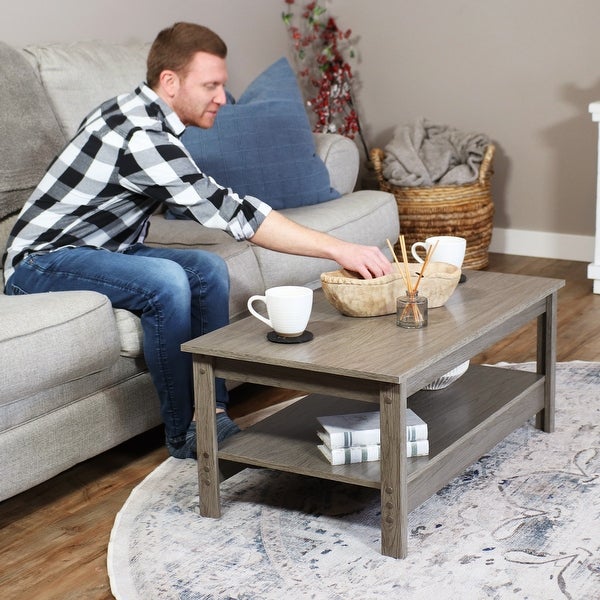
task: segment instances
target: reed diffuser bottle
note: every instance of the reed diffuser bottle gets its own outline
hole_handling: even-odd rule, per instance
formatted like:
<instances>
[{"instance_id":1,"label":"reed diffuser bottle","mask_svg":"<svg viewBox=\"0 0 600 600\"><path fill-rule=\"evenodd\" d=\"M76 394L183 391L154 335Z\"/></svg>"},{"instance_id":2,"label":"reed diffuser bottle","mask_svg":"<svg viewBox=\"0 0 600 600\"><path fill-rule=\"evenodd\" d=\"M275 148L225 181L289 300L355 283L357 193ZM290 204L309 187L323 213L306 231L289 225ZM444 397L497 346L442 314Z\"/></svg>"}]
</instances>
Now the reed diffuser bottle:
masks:
<instances>
[{"instance_id":1,"label":"reed diffuser bottle","mask_svg":"<svg viewBox=\"0 0 600 600\"><path fill-rule=\"evenodd\" d=\"M428 302L427 298L419 295L417 290L407 290L405 296L397 297L397 318L396 323L399 327L411 329L417 329L427 326L428 318Z\"/></svg>"},{"instance_id":2,"label":"reed diffuser bottle","mask_svg":"<svg viewBox=\"0 0 600 600\"><path fill-rule=\"evenodd\" d=\"M401 247L404 266L404 280L406 284L406 295L396 299L397 317L396 322L397 326L410 329L419 329L427 326L428 318L428 301L426 297L420 297L418 294L418 288L431 258L437 246L437 240L433 247L428 248L425 259L419 271L416 283L413 287L407 256L405 240L403 234L399 238ZM389 240L386 240L391 252L399 272L401 272L400 264Z\"/></svg>"}]
</instances>

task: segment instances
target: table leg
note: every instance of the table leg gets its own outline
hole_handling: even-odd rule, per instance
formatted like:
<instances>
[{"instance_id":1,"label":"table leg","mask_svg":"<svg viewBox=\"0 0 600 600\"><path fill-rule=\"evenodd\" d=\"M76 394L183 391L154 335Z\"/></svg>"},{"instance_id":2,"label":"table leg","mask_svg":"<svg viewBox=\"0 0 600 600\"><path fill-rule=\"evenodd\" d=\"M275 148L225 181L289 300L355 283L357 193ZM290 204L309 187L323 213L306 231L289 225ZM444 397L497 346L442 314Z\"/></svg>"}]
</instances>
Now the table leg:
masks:
<instances>
[{"instance_id":1,"label":"table leg","mask_svg":"<svg viewBox=\"0 0 600 600\"><path fill-rule=\"evenodd\" d=\"M216 423L215 384L212 360L202 355L194 355L193 362L193 371L197 435L198 475L200 512L201 516L217 518L221 516L220 505L218 455Z\"/></svg>"},{"instance_id":2,"label":"table leg","mask_svg":"<svg viewBox=\"0 0 600 600\"><path fill-rule=\"evenodd\" d=\"M556 358L557 320L557 293L555 292L546 298L546 312L538 317L537 346L537 372L545 375L544 402L544 409L536 417L536 426L546 432L553 432L555 428L555 380Z\"/></svg>"},{"instance_id":3,"label":"table leg","mask_svg":"<svg viewBox=\"0 0 600 600\"><path fill-rule=\"evenodd\" d=\"M381 389L380 396L381 462L381 542L382 554L396 558L404 558L407 554L407 528L408 524L407 501L407 457L406 412L407 400L405 384L387 386Z\"/></svg>"}]
</instances>

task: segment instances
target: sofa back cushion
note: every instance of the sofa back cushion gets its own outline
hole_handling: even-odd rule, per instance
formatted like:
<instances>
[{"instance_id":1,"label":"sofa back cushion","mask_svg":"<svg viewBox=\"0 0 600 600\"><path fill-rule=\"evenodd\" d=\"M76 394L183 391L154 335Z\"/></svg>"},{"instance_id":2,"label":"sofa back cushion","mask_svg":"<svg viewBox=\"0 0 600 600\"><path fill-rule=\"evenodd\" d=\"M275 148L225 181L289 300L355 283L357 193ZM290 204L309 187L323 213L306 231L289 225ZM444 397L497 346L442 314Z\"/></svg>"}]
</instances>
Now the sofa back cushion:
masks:
<instances>
[{"instance_id":1,"label":"sofa back cushion","mask_svg":"<svg viewBox=\"0 0 600 600\"><path fill-rule=\"evenodd\" d=\"M13 224L24 203L40 180L46 169L66 141L48 102L44 90L31 66L20 51L0 42L0 228L0 256L4 253L7 239Z\"/></svg>"},{"instance_id":2,"label":"sofa back cushion","mask_svg":"<svg viewBox=\"0 0 600 600\"><path fill-rule=\"evenodd\" d=\"M61 127L68 140L73 136L84 117L104 101L123 93L129 93L145 80L146 72L146 59L150 45L146 43L114 44L109 42L93 41L85 41L68 44L54 44L34 46L28 46L24 51L39 73L40 78L51 102Z\"/></svg>"}]
</instances>

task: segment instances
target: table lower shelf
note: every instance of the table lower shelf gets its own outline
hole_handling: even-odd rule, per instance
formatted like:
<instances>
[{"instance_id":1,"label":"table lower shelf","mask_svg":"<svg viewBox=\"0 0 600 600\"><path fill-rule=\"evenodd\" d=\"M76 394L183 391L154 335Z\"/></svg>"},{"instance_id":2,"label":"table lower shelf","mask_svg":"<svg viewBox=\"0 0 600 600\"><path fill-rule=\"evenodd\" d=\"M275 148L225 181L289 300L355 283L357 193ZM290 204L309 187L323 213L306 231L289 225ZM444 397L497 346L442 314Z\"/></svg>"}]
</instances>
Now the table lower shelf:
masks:
<instances>
[{"instance_id":1,"label":"table lower shelf","mask_svg":"<svg viewBox=\"0 0 600 600\"><path fill-rule=\"evenodd\" d=\"M544 407L544 375L496 367L472 365L462 377L444 390L418 392L408 399L408 406L427 422L429 430L430 452L429 456L408 458L408 509L412 510ZM231 461L375 488L380 488L380 462L373 462L334 466L330 465L317 448L319 442L317 416L377 410L378 406L372 403L312 393L224 442L219 451L219 458Z\"/></svg>"}]
</instances>

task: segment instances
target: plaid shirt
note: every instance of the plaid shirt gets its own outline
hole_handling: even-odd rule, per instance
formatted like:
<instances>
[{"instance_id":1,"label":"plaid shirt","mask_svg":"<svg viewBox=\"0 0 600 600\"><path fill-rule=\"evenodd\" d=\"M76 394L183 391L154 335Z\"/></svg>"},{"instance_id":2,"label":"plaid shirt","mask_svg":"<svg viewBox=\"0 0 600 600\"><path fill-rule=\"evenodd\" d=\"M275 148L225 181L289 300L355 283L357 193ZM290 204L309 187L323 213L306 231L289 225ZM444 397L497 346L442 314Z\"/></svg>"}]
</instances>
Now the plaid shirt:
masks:
<instances>
[{"instance_id":1,"label":"plaid shirt","mask_svg":"<svg viewBox=\"0 0 600 600\"><path fill-rule=\"evenodd\" d=\"M230 189L224 188L200 171L179 139L186 128L169 106L146 85L142 85L133 92L105 102L84 120L74 138L53 162L38 186L25 204L9 237L4 273L6 282L20 261L30 253L47 252L70 246L89 246L118 252L144 239L148 226L148 219L162 203L167 203L174 212L185 215L208 227L224 230L238 240L251 238L271 209L268 205L251 196L240 197Z\"/></svg>"}]
</instances>

